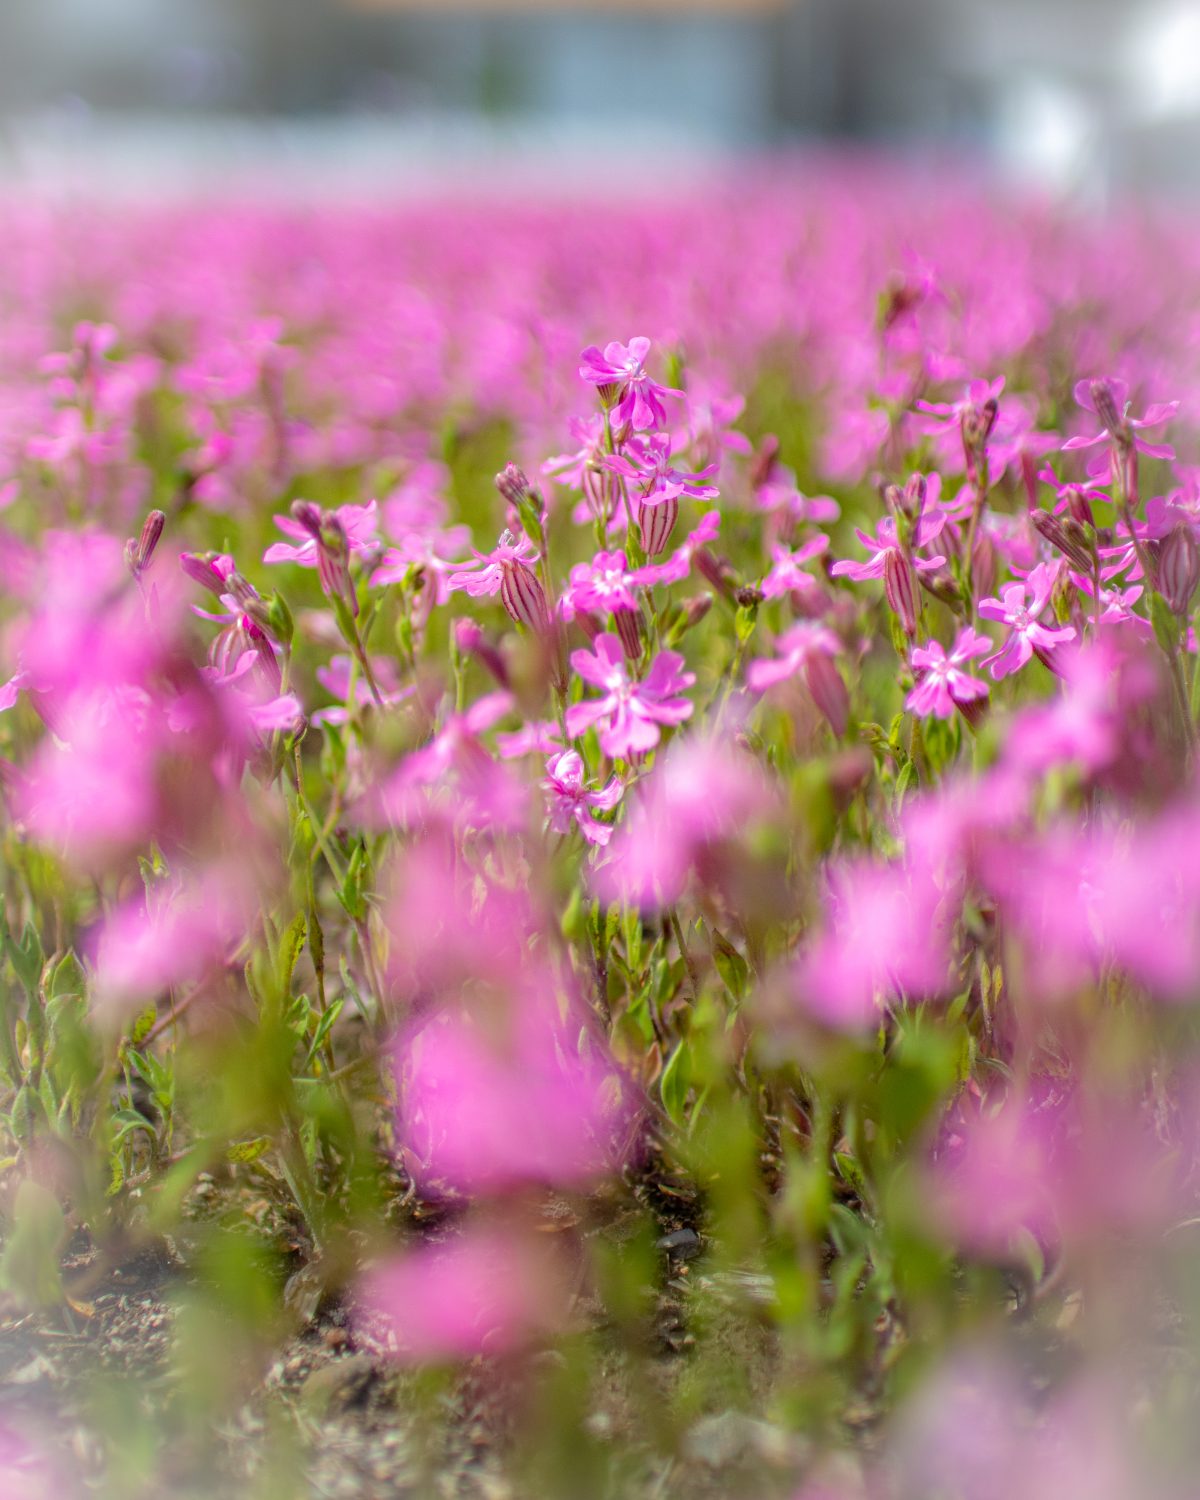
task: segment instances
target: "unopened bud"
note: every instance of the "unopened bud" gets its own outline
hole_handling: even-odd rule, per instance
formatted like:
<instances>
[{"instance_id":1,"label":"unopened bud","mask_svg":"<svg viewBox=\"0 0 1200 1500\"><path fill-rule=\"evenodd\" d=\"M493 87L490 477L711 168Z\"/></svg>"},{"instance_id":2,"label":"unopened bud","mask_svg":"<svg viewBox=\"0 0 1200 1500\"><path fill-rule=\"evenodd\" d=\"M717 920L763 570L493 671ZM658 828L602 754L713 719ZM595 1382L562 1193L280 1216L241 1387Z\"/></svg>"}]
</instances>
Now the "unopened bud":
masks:
<instances>
[{"instance_id":1,"label":"unopened bud","mask_svg":"<svg viewBox=\"0 0 1200 1500\"><path fill-rule=\"evenodd\" d=\"M727 560L714 554L706 547L699 547L692 556L697 569L709 583L728 599L733 599L736 575L732 566Z\"/></svg>"},{"instance_id":2,"label":"unopened bud","mask_svg":"<svg viewBox=\"0 0 1200 1500\"><path fill-rule=\"evenodd\" d=\"M125 545L126 562L135 578L147 569L163 532L166 520L165 512L156 509L149 512L144 522L139 539L128 539Z\"/></svg>"},{"instance_id":3,"label":"unopened bud","mask_svg":"<svg viewBox=\"0 0 1200 1500\"><path fill-rule=\"evenodd\" d=\"M849 714L849 698L846 686L837 667L828 655L820 652L809 652L803 668L806 684L816 706L826 718L834 732L839 738L845 733Z\"/></svg>"},{"instance_id":4,"label":"unopened bud","mask_svg":"<svg viewBox=\"0 0 1200 1500\"><path fill-rule=\"evenodd\" d=\"M633 662L641 656L642 644L639 614L633 611L622 609L614 612L614 623L626 657Z\"/></svg>"},{"instance_id":5,"label":"unopened bud","mask_svg":"<svg viewBox=\"0 0 1200 1500\"><path fill-rule=\"evenodd\" d=\"M884 561L884 575L885 593L889 606L897 617L905 634L911 638L916 635L918 607L913 567L897 548L888 548Z\"/></svg>"},{"instance_id":6,"label":"unopened bud","mask_svg":"<svg viewBox=\"0 0 1200 1500\"><path fill-rule=\"evenodd\" d=\"M1190 526L1181 522L1174 526L1162 543L1158 554L1157 581L1158 590L1172 611L1181 618L1186 615L1200 578L1200 553Z\"/></svg>"},{"instance_id":7,"label":"unopened bud","mask_svg":"<svg viewBox=\"0 0 1200 1500\"><path fill-rule=\"evenodd\" d=\"M510 685L507 667L498 650L487 640L478 624L472 620L461 618L454 623L454 639L456 647L461 656L475 657L501 687L507 689Z\"/></svg>"},{"instance_id":8,"label":"unopened bud","mask_svg":"<svg viewBox=\"0 0 1200 1500\"><path fill-rule=\"evenodd\" d=\"M1085 573L1092 573L1095 559L1086 544L1086 536L1078 524L1069 517L1065 522L1052 513L1038 510L1032 513L1031 522L1040 535L1071 561L1076 568Z\"/></svg>"},{"instance_id":9,"label":"unopened bud","mask_svg":"<svg viewBox=\"0 0 1200 1500\"><path fill-rule=\"evenodd\" d=\"M671 497L652 505L638 504L638 522L643 548L648 559L659 556L666 548L678 517L679 504L677 498Z\"/></svg>"},{"instance_id":10,"label":"unopened bud","mask_svg":"<svg viewBox=\"0 0 1200 1500\"><path fill-rule=\"evenodd\" d=\"M1113 390L1109 381L1105 379L1095 379L1090 382L1089 389L1096 413L1104 426L1113 437L1123 441L1127 436L1127 431L1123 416L1118 410Z\"/></svg>"},{"instance_id":11,"label":"unopened bud","mask_svg":"<svg viewBox=\"0 0 1200 1500\"><path fill-rule=\"evenodd\" d=\"M1065 501L1068 516L1079 524L1095 528L1095 518L1088 492L1081 485L1068 485L1062 492L1062 497Z\"/></svg>"},{"instance_id":12,"label":"unopened bud","mask_svg":"<svg viewBox=\"0 0 1200 1500\"><path fill-rule=\"evenodd\" d=\"M751 464L749 479L752 487L759 488L770 480L779 457L780 447L779 439L773 434L768 433L763 438Z\"/></svg>"},{"instance_id":13,"label":"unopened bud","mask_svg":"<svg viewBox=\"0 0 1200 1500\"><path fill-rule=\"evenodd\" d=\"M503 471L497 474L494 481L497 489L504 500L515 508L519 507L522 501L534 494L529 478L519 466L510 462Z\"/></svg>"}]
</instances>

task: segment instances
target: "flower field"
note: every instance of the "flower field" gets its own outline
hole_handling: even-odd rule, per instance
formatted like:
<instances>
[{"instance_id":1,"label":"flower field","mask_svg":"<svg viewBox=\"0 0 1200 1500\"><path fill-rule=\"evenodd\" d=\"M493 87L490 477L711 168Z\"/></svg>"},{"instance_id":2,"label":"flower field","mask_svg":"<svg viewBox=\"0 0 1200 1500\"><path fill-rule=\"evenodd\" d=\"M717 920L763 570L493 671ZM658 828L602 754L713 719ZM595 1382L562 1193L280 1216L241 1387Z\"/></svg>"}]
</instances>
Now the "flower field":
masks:
<instances>
[{"instance_id":1,"label":"flower field","mask_svg":"<svg viewBox=\"0 0 1200 1500\"><path fill-rule=\"evenodd\" d=\"M867 160L777 163L627 201L501 197L377 206L195 201L151 208L14 202L0 244L0 780L4 856L0 1007L0 1495L204 1496L777 1497L781 1500L1194 1496L1200 1339L1200 655L1200 235L1187 217L1128 204L1096 218Z\"/></svg>"}]
</instances>

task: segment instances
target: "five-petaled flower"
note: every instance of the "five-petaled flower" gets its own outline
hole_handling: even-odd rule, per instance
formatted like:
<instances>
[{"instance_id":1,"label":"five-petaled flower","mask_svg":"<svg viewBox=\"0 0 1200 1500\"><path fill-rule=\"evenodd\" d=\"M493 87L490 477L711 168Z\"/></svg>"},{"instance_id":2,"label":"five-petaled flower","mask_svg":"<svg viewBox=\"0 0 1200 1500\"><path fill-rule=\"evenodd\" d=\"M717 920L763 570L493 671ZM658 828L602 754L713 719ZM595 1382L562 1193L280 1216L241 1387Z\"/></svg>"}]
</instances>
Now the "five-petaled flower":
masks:
<instances>
[{"instance_id":1,"label":"five-petaled flower","mask_svg":"<svg viewBox=\"0 0 1200 1500\"><path fill-rule=\"evenodd\" d=\"M611 811L621 799L623 786L615 775L601 790L591 791L586 788L583 759L576 750L569 749L550 757L542 787L548 795L550 825L555 832L566 833L574 821L583 836L592 845L607 845L613 831L609 825L599 822L593 815L595 811Z\"/></svg>"},{"instance_id":2,"label":"five-petaled flower","mask_svg":"<svg viewBox=\"0 0 1200 1500\"><path fill-rule=\"evenodd\" d=\"M960 631L949 654L939 642L931 641L927 647L915 647L910 655L918 680L906 699L906 707L922 718L931 715L944 719L952 717L956 707L967 711L989 695L986 683L964 671L965 663L984 654L991 646L991 640L968 626Z\"/></svg>"},{"instance_id":3,"label":"five-petaled flower","mask_svg":"<svg viewBox=\"0 0 1200 1500\"><path fill-rule=\"evenodd\" d=\"M676 727L692 715L693 704L681 694L696 681L694 674L682 670L685 659L675 651L660 651L642 681L630 676L619 638L609 633L596 637L594 653L582 650L572 653L571 666L590 685L601 690L603 697L574 704L567 711L567 732L575 738L594 725L598 726L600 746L608 757L627 757L654 749L661 737L661 726Z\"/></svg>"},{"instance_id":4,"label":"five-petaled flower","mask_svg":"<svg viewBox=\"0 0 1200 1500\"><path fill-rule=\"evenodd\" d=\"M1048 627L1040 623L1054 585L1055 571L1043 565L1033 570L1026 582L1013 582L1002 588L1001 597L981 600L977 609L982 617L1007 624L1010 628L1010 634L1001 649L980 664L988 667L994 680L999 680L1024 667L1035 654L1048 666L1053 666L1053 651L1061 644L1074 639L1076 631L1071 627Z\"/></svg>"},{"instance_id":5,"label":"five-petaled flower","mask_svg":"<svg viewBox=\"0 0 1200 1500\"><path fill-rule=\"evenodd\" d=\"M582 351L579 373L583 380L598 387L603 402L612 407L618 425L629 425L640 431L661 428L667 423L663 397L680 397L682 393L653 381L644 365L651 348L651 339L641 336L632 338L627 346L616 341L609 342L602 351L597 346L590 346Z\"/></svg>"},{"instance_id":6,"label":"five-petaled flower","mask_svg":"<svg viewBox=\"0 0 1200 1500\"><path fill-rule=\"evenodd\" d=\"M500 593L503 604L513 620L536 632L544 632L549 628L550 614L544 588L535 570L537 554L530 539L523 535L518 538L505 529L491 554L476 553L476 561L452 572L447 580L447 591L465 590L472 598Z\"/></svg>"}]
</instances>

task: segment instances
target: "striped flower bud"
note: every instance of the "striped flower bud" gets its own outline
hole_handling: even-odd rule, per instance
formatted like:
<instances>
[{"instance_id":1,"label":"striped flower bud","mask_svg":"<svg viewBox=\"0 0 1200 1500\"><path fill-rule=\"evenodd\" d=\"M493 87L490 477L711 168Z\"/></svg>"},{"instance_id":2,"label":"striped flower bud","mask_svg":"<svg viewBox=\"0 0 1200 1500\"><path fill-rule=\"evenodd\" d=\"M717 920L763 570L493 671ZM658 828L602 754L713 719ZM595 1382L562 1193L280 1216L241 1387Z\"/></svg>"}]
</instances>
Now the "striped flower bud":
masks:
<instances>
[{"instance_id":1,"label":"striped flower bud","mask_svg":"<svg viewBox=\"0 0 1200 1500\"><path fill-rule=\"evenodd\" d=\"M885 593L889 606L898 618L905 633L911 638L916 634L918 610L916 587L913 569L907 558L896 548L889 548L886 552L884 562L884 577Z\"/></svg>"},{"instance_id":2,"label":"striped flower bud","mask_svg":"<svg viewBox=\"0 0 1200 1500\"><path fill-rule=\"evenodd\" d=\"M1200 578L1200 553L1190 527L1181 521L1171 530L1161 544L1158 556L1157 577L1158 590L1172 611L1181 617L1186 615Z\"/></svg>"},{"instance_id":3,"label":"striped flower bud","mask_svg":"<svg viewBox=\"0 0 1200 1500\"><path fill-rule=\"evenodd\" d=\"M639 529L644 550L648 558L658 557L666 548L678 517L679 506L677 498L669 497L653 505L638 504L637 510Z\"/></svg>"}]
</instances>

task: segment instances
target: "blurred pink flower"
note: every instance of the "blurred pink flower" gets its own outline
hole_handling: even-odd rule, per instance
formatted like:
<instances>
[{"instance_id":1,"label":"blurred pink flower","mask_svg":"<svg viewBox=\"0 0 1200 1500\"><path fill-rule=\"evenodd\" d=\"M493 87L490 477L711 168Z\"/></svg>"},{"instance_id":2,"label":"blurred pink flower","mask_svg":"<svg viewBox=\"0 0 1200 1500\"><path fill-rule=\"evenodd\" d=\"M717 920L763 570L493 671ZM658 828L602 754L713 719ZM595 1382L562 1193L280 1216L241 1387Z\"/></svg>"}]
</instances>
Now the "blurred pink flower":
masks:
<instances>
[{"instance_id":1,"label":"blurred pink flower","mask_svg":"<svg viewBox=\"0 0 1200 1500\"><path fill-rule=\"evenodd\" d=\"M611 826L600 822L592 815L594 811L610 811L617 806L623 791L622 783L615 776L600 790L590 791L585 787L583 762L577 751L567 750L551 757L547 765L547 776L541 785L547 793L550 809L550 826L556 832L567 833L573 821L589 844L606 845L613 834Z\"/></svg>"},{"instance_id":2,"label":"blurred pink flower","mask_svg":"<svg viewBox=\"0 0 1200 1500\"><path fill-rule=\"evenodd\" d=\"M561 1325L569 1306L567 1276L542 1236L485 1224L472 1224L448 1238L406 1251L368 1272L359 1286L356 1299L365 1333L374 1337L380 1319L385 1324L390 1355L402 1363L460 1360L483 1354L500 1355L553 1332Z\"/></svg>"},{"instance_id":3,"label":"blurred pink flower","mask_svg":"<svg viewBox=\"0 0 1200 1500\"><path fill-rule=\"evenodd\" d=\"M563 1186L585 1183L619 1166L629 1111L625 1085L577 1008L560 1011L554 974L527 955L519 983L498 1000L474 1007L456 1002L407 1028L395 1045L395 1072L398 1094L398 1137L410 1165L428 1192L440 1185L470 1194L503 1191L524 1183Z\"/></svg>"}]
</instances>

